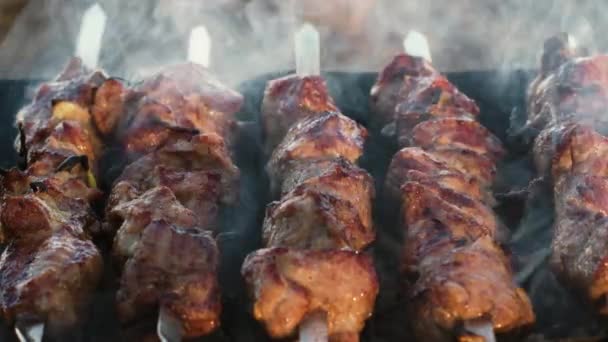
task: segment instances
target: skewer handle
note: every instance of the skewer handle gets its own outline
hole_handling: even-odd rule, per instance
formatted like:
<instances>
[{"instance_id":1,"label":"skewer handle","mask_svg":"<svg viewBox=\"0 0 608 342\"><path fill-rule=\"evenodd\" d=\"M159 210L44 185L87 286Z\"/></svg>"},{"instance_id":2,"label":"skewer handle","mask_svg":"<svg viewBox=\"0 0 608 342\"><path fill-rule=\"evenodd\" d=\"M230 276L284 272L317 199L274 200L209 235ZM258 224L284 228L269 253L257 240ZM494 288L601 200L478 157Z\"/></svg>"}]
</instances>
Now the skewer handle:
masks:
<instances>
[{"instance_id":1,"label":"skewer handle","mask_svg":"<svg viewBox=\"0 0 608 342\"><path fill-rule=\"evenodd\" d=\"M431 54L429 44L427 39L425 35L415 30L410 30L407 35L403 42L403 47L405 52L410 55L424 58L425 59L430 62L432 62Z\"/></svg>"},{"instance_id":2,"label":"skewer handle","mask_svg":"<svg viewBox=\"0 0 608 342\"><path fill-rule=\"evenodd\" d=\"M98 63L102 39L106 24L107 18L105 13L98 3L96 3L86 10L83 16L79 34L77 39L75 55L81 58L83 62L83 64L90 68L97 68Z\"/></svg>"},{"instance_id":3,"label":"skewer handle","mask_svg":"<svg viewBox=\"0 0 608 342\"><path fill-rule=\"evenodd\" d=\"M188 61L202 65L207 68L208 68L210 64L212 42L207 28L203 25L195 27L191 32L189 40L188 57Z\"/></svg>"},{"instance_id":4,"label":"skewer handle","mask_svg":"<svg viewBox=\"0 0 608 342\"><path fill-rule=\"evenodd\" d=\"M320 75L320 37L319 33L311 23L304 23L296 33L294 38L295 46L296 68L297 75L303 76Z\"/></svg>"},{"instance_id":5,"label":"skewer handle","mask_svg":"<svg viewBox=\"0 0 608 342\"><path fill-rule=\"evenodd\" d=\"M323 312L316 312L306 317L304 321L300 324L299 335L299 342L328 342L328 331L326 314Z\"/></svg>"}]
</instances>

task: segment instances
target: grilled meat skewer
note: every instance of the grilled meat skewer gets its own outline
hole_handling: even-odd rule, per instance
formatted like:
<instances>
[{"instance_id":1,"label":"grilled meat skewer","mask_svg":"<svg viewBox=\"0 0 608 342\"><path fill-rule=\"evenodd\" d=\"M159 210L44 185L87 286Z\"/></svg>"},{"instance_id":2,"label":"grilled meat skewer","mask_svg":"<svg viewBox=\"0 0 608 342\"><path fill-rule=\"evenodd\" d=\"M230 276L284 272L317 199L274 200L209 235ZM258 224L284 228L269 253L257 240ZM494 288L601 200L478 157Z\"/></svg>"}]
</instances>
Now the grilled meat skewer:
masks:
<instances>
[{"instance_id":1,"label":"grilled meat skewer","mask_svg":"<svg viewBox=\"0 0 608 342\"><path fill-rule=\"evenodd\" d=\"M90 205L102 194L95 187L98 170L97 165L103 146L95 116L98 106L97 101L111 100L96 92L109 82L121 87L101 72L86 69L78 59L73 59L55 80L41 85L32 102L21 110L16 120L21 132L16 144L27 166L25 170L12 169L0 175L0 224L7 246L0 259L0 304L4 318L22 324L36 323L52 334L69 332L83 322L89 303L101 277L103 266L101 254L91 240L91 236L98 233L100 225ZM105 112L115 111L114 106Z\"/></svg>"},{"instance_id":2,"label":"grilled meat skewer","mask_svg":"<svg viewBox=\"0 0 608 342\"><path fill-rule=\"evenodd\" d=\"M494 202L490 189L494 177L496 164L505 154L500 141L474 119L480 114L477 105L437 72L424 72L401 75L393 60L380 75L371 95L377 99L395 99L391 119L396 125L396 138L401 149L394 157L389 167L384 190L386 199L401 206L400 221L405 232L401 264L405 288L412 302L411 311L413 328L419 339L427 341L468 340L472 338L484 341L484 336L471 336L470 325L492 327L495 333L511 333L534 322L534 315L529 300L524 291L516 286L508 259L498 244L499 225L491 208ZM393 97L395 86L389 87L385 85L387 79L396 79L402 83L399 96ZM377 114L382 118L387 117L385 109ZM430 66L422 70L433 70Z\"/></svg>"},{"instance_id":3,"label":"grilled meat skewer","mask_svg":"<svg viewBox=\"0 0 608 342\"><path fill-rule=\"evenodd\" d=\"M106 232L114 235L113 257L122 272L117 297L118 318L124 323L140 320L156 309L171 320L184 339L209 334L220 326L221 300L217 276L219 252L214 236L218 229L220 205L233 205L238 199L239 169L233 164L230 148L234 142L236 123L234 116L243 101L240 95L222 85L201 66L190 63L171 67L146 80L132 90L133 94L125 104L125 115L116 121L116 137L123 147L128 163L114 184L106 209L107 221L104 227Z\"/></svg>"},{"instance_id":4,"label":"grilled meat skewer","mask_svg":"<svg viewBox=\"0 0 608 342\"><path fill-rule=\"evenodd\" d=\"M268 206L262 230L265 248L251 253L243 264L242 273L252 295L254 317L263 323L272 338L288 338L311 317L326 317L328 338L333 341L358 341L366 319L371 315L378 290L378 283L371 257L362 251L375 239L371 216L372 199L375 195L372 178L354 164L362 154L367 131L352 120L338 113L322 79L317 76L301 76L291 75L268 83L263 102L262 115L266 147L269 158L267 170L272 182L272 192L281 198Z\"/></svg>"},{"instance_id":5,"label":"grilled meat skewer","mask_svg":"<svg viewBox=\"0 0 608 342\"><path fill-rule=\"evenodd\" d=\"M558 277L572 287L584 292L591 303L596 304L599 313L604 315L608 312L606 299L608 295L606 264L608 254L605 248L608 237L605 223L608 212L608 171L606 161L608 150L608 138L602 135L606 133L605 109L608 98L607 78L608 72L608 57L604 55L583 58L566 34L550 38L545 42L540 74L530 86L528 93L528 121L526 127L540 131L535 139L532 151L539 174L549 179L553 188L555 211L555 226L550 264Z\"/></svg>"}]
</instances>

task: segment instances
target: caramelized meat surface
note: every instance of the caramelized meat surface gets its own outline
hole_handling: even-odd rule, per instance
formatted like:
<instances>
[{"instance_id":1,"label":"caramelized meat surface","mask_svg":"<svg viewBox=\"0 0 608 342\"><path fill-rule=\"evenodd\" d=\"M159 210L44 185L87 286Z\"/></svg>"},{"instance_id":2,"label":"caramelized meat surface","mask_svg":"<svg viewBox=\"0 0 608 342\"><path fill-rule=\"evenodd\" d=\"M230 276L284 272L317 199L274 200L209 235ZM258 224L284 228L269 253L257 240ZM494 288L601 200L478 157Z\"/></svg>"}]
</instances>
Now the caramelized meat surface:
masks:
<instances>
[{"instance_id":1,"label":"caramelized meat surface","mask_svg":"<svg viewBox=\"0 0 608 342\"><path fill-rule=\"evenodd\" d=\"M283 181L295 168L303 162L309 162L341 158L345 159L352 163L356 162L363 153L364 144L368 134L364 128L351 119L339 113L333 112L328 112L315 117L309 117L297 122L288 132L284 139L274 151L266 168L273 184L272 189L281 189Z\"/></svg>"},{"instance_id":2,"label":"caramelized meat surface","mask_svg":"<svg viewBox=\"0 0 608 342\"><path fill-rule=\"evenodd\" d=\"M221 137L214 134L200 134L183 138L169 143L128 165L115 183L125 182L138 191L142 192L160 185L169 187L184 205L198 213L204 214L206 203L235 203L238 197L238 188L239 170L233 163L227 148ZM115 190L122 191L122 187L115 186ZM110 206L116 202L116 200L110 200ZM190 191L193 187L201 191ZM118 197L111 194L111 198Z\"/></svg>"},{"instance_id":3,"label":"caramelized meat surface","mask_svg":"<svg viewBox=\"0 0 608 342\"><path fill-rule=\"evenodd\" d=\"M324 79L319 76L308 76L304 77L296 75L290 75L269 82L266 88L262 104L261 113L262 126L265 144L265 151L268 156L277 146L283 139L291 127L297 122L309 116L316 116L326 112L334 112L338 111L329 93Z\"/></svg>"},{"instance_id":4,"label":"caramelized meat surface","mask_svg":"<svg viewBox=\"0 0 608 342\"><path fill-rule=\"evenodd\" d=\"M381 128L395 121L395 111L397 104L401 101L401 96L409 94L417 85L420 79L426 78L438 75L438 73L424 58L402 54L394 57L392 61L380 72L376 81L371 90L370 101L374 114L372 117L372 125L376 128Z\"/></svg>"},{"instance_id":5,"label":"caramelized meat surface","mask_svg":"<svg viewBox=\"0 0 608 342\"><path fill-rule=\"evenodd\" d=\"M480 112L475 102L462 93L451 83L444 76L436 76L434 77L428 77L416 80L415 85L409 88L404 88L402 96L403 100L399 102L396 108L396 125L398 141L401 146L407 146L408 141L408 137L413 129L419 124L427 120L443 118L476 118Z\"/></svg>"},{"instance_id":6,"label":"caramelized meat surface","mask_svg":"<svg viewBox=\"0 0 608 342\"><path fill-rule=\"evenodd\" d=\"M102 257L93 243L75 236L66 231L60 231L46 239L34 242L26 239L13 240L6 248L0 260L0 289L2 310L6 318L11 321L21 316L32 316L46 322L45 329L53 333L64 332L81 322L87 306L102 274Z\"/></svg>"},{"instance_id":7,"label":"caramelized meat surface","mask_svg":"<svg viewBox=\"0 0 608 342\"><path fill-rule=\"evenodd\" d=\"M442 119L429 120L419 124L411 131L410 145L417 146L426 149L440 150L443 149L459 149L473 152L493 160L501 159L506 154L500 141L490 132L478 122L471 119L459 118L440 118Z\"/></svg>"},{"instance_id":8,"label":"caramelized meat surface","mask_svg":"<svg viewBox=\"0 0 608 342\"><path fill-rule=\"evenodd\" d=\"M332 250L323 251L315 250L300 250L288 248L272 248L259 250L249 255L243 264L242 273L254 299L254 317L263 323L272 338L285 338L294 334L298 326L308 315L320 310L327 314L328 332L331 340L357 341L366 319L371 315L378 290L378 283L371 259L366 255L348 251Z\"/></svg>"},{"instance_id":9,"label":"caramelized meat surface","mask_svg":"<svg viewBox=\"0 0 608 342\"><path fill-rule=\"evenodd\" d=\"M204 67L188 63L168 68L151 78L147 79L133 91L139 96L133 102L132 107L122 121L120 132L120 137L126 149L127 154L134 158L152 151L176 134L187 132L215 133L223 138L232 147L236 130L235 113L240 109L243 99L241 95L224 86L207 71Z\"/></svg>"},{"instance_id":10,"label":"caramelized meat surface","mask_svg":"<svg viewBox=\"0 0 608 342\"><path fill-rule=\"evenodd\" d=\"M117 306L119 317L123 322L128 322L139 316L146 315L160 306L181 323L185 338L197 337L208 333L216 329L220 323L221 304L216 272L218 267L219 252L215 242L210 234L199 229L185 228L163 220L155 220L145 227L140 240L136 245L131 258L126 263L117 297Z\"/></svg>"},{"instance_id":11,"label":"caramelized meat surface","mask_svg":"<svg viewBox=\"0 0 608 342\"><path fill-rule=\"evenodd\" d=\"M272 203L268 206L263 226L263 236L265 244L269 246L287 246L304 249L344 249L361 250L375 239L375 233L369 222L365 226L352 202L346 199L309 187L304 186L293 191L282 197L280 201Z\"/></svg>"},{"instance_id":12,"label":"caramelized meat surface","mask_svg":"<svg viewBox=\"0 0 608 342\"><path fill-rule=\"evenodd\" d=\"M133 256L137 248L142 235L147 226L153 221L163 219L181 227L194 227L197 222L196 215L190 210L181 205L173 193L169 188L160 186L152 189L129 201L124 201L112 208L107 214L107 223L110 227L109 228L117 232L114 239L113 254L117 258L121 266L129 258Z\"/></svg>"},{"instance_id":13,"label":"caramelized meat surface","mask_svg":"<svg viewBox=\"0 0 608 342\"><path fill-rule=\"evenodd\" d=\"M426 258L419 264L417 281L411 293L413 302L414 328L418 335L428 340L447 340L461 322L485 317L490 319L496 332L501 333L531 325L534 321L534 315L531 304L524 291L513 283L513 276L503 252L489 237L482 237L471 244L467 244L430 258Z\"/></svg>"},{"instance_id":14,"label":"caramelized meat surface","mask_svg":"<svg viewBox=\"0 0 608 342\"><path fill-rule=\"evenodd\" d=\"M476 170L477 163L466 164L463 162L456 164L453 162L453 158L442 158L437 153L429 152L417 147L409 147L402 149L394 155L387 172L384 189L388 199L392 201L397 202L401 200L401 187L407 180L418 180L422 178L434 178L446 187L459 192L462 191L473 198L479 200L483 198L489 199L487 203L491 204L490 195L482 185L487 183L486 179L471 176L470 170ZM493 177L484 174L489 180ZM488 170L479 170L480 173ZM447 155L446 150L443 155Z\"/></svg>"}]
</instances>

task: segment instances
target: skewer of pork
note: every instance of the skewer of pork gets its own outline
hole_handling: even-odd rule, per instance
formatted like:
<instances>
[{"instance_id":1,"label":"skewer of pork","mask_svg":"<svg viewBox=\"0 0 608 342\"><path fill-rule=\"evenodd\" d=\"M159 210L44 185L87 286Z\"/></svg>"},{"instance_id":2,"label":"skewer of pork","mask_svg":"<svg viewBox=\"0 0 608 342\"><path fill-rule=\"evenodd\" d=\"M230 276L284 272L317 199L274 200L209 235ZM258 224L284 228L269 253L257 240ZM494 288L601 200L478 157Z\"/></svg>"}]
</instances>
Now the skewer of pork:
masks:
<instances>
[{"instance_id":1,"label":"skewer of pork","mask_svg":"<svg viewBox=\"0 0 608 342\"><path fill-rule=\"evenodd\" d=\"M427 341L468 340L495 341L495 334L510 333L533 323L534 317L529 300L524 291L516 286L508 259L497 243L499 225L491 208L493 201L489 188L494 176L496 163L504 154L500 141L476 121L479 110L474 102L459 91L442 75L423 62L416 62L427 72L407 73L403 77L393 61L381 74L371 93L377 99L389 99L397 83L403 82L392 119L395 123L398 143L402 149L394 156L389 168L385 185L386 198L401 205L400 219L404 229L402 264L404 284L412 302L411 313L414 330L419 339ZM416 61L415 57L405 55L397 57L396 61Z\"/></svg>"},{"instance_id":2,"label":"skewer of pork","mask_svg":"<svg viewBox=\"0 0 608 342\"><path fill-rule=\"evenodd\" d=\"M367 133L363 127L338 112L325 87L325 82L319 75L318 62L303 62L307 58L318 59L318 32L306 23L296 35L296 51L298 62L298 73L269 82L263 99L262 116L267 151L272 151L267 167L275 194L281 198L268 206L263 226L264 248L250 254L243 264L242 273L252 295L254 317L263 323L271 338L287 338L299 332L299 341L358 341L366 319L371 315L378 290L378 284L371 257L363 251L375 238L371 216L371 205L374 194L373 181L369 175L354 164L363 152L363 146Z\"/></svg>"},{"instance_id":3,"label":"skewer of pork","mask_svg":"<svg viewBox=\"0 0 608 342\"><path fill-rule=\"evenodd\" d=\"M21 340L41 341L43 333L60 334L73 330L80 323L100 279L103 266L101 254L91 240L92 236L99 232L99 223L91 205L102 195L95 185L99 174L97 165L104 145L100 133L103 129L97 123L96 117L103 116L104 109L99 103L109 100L100 89L110 87L120 87L120 83L105 76L102 72L89 70L77 59L73 59L55 80L41 85L32 102L20 111L17 118L20 133L16 145L20 152L26 168L22 170L15 168L2 172L0 188L2 202L0 220L6 248L0 260L0 303L4 317L11 322L16 321L17 334Z\"/></svg>"},{"instance_id":4,"label":"skewer of pork","mask_svg":"<svg viewBox=\"0 0 608 342\"><path fill-rule=\"evenodd\" d=\"M605 109L608 102L608 89L606 81L608 74L608 58L604 55L580 58L581 50L575 46L568 35L563 34L549 39L545 43L540 73L530 87L528 94L528 117L527 127L533 127L540 132L534 141L533 154L539 174L547 179L553 188L556 218L550 263L558 277L572 287L586 294L586 298L597 307L600 314L607 315L608 277L608 254L605 247L608 240L606 224L608 210L608 170L606 162L608 154L608 140L605 136Z\"/></svg>"},{"instance_id":5,"label":"skewer of pork","mask_svg":"<svg viewBox=\"0 0 608 342\"><path fill-rule=\"evenodd\" d=\"M220 290L217 278L219 251L214 236L218 229L220 205L233 205L237 201L239 170L232 162L230 148L235 138L236 121L234 116L242 104L242 96L223 85L202 65L189 63L170 67L145 80L132 90L134 100L130 100L122 118L115 120L118 139L123 147L128 163L114 184L106 211L106 230L114 234L113 257L122 272L117 298L118 317L124 324L143 319L151 310L158 313L158 335L162 341L173 341L207 335L220 326L221 303Z\"/></svg>"},{"instance_id":6,"label":"skewer of pork","mask_svg":"<svg viewBox=\"0 0 608 342\"><path fill-rule=\"evenodd\" d=\"M102 72L90 70L96 68L105 21L103 10L96 3L84 14L76 52L80 58L71 60L61 74L52 82L43 84L38 90L32 103L19 112L17 122L20 132L16 144L21 156L23 169L14 168L0 173L0 228L3 240L8 244L0 260L0 304L5 320L15 323L15 331L19 341L41 341L44 335L62 334L73 330L80 324L102 272L102 260L99 252L90 239L98 230L99 224L91 206L101 195L95 184L99 174L97 166L106 132L102 123L105 116L115 110L113 94L121 94L122 88L120 82L106 77Z\"/></svg>"}]
</instances>

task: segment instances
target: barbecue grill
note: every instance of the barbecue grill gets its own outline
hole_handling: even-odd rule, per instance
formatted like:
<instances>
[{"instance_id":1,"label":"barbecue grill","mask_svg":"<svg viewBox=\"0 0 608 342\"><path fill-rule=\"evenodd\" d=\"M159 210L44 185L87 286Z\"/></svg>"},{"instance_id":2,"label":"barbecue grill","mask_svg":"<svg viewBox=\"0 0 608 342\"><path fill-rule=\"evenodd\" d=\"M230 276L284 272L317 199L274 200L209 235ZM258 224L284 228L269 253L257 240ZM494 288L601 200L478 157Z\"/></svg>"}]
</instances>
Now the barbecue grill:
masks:
<instances>
[{"instance_id":1,"label":"barbecue grill","mask_svg":"<svg viewBox=\"0 0 608 342\"><path fill-rule=\"evenodd\" d=\"M505 247L511 252L517 274L517 279L530 295L537 315L537 322L528 338L534 340L587 336L603 336L604 330L588 309L556 280L546 266L547 250L551 240L552 208L550 204L550 194L540 186L527 188L528 183L536 176L521 138L512 136L525 121L525 89L535 73L529 70L447 73L448 78L466 94L475 100L481 108L481 122L506 144L509 155L500 167L495 193L501 194L497 211L512 233L511 243ZM268 180L263 170L264 161L261 153L259 118L262 95L267 81L288 73L275 73L244 82L237 89L246 97L243 107L238 116L241 121L237 161L242 173L241 206L224 215L224 230L220 232L219 243L222 251L220 279L223 292L224 311L221 330L201 340L235 341L264 340L268 339L263 330L251 317L242 279L239 272L244 257L261 245L259 232L265 206L270 199L267 189ZM400 295L395 260L399 249L395 244L398 234L395 223L386 218L381 203L376 203L376 215L379 237L373 249L380 278L381 288L374 313L361 336L363 341L395 341L408 340L412 337L403 328L405 298ZM368 102L370 89L376 78L374 73L329 72L324 74L332 96L345 114L363 124L367 124L371 110ZM13 124L15 113L28 99L31 88L37 85L38 81L4 80L0 82L0 103L4 114L0 117L1 139L1 166L8 167L16 164L18 158L12 147L17 131ZM90 316L83 330L72 337L80 340L99 341L116 340L133 332L120 328L113 314L111 269L107 274L91 308ZM379 132L372 132L361 164L374 178L378 187L382 184L390 159L398 147ZM2 340L9 340L13 337L9 329L2 327ZM142 327L129 327L134 331Z\"/></svg>"}]
</instances>

